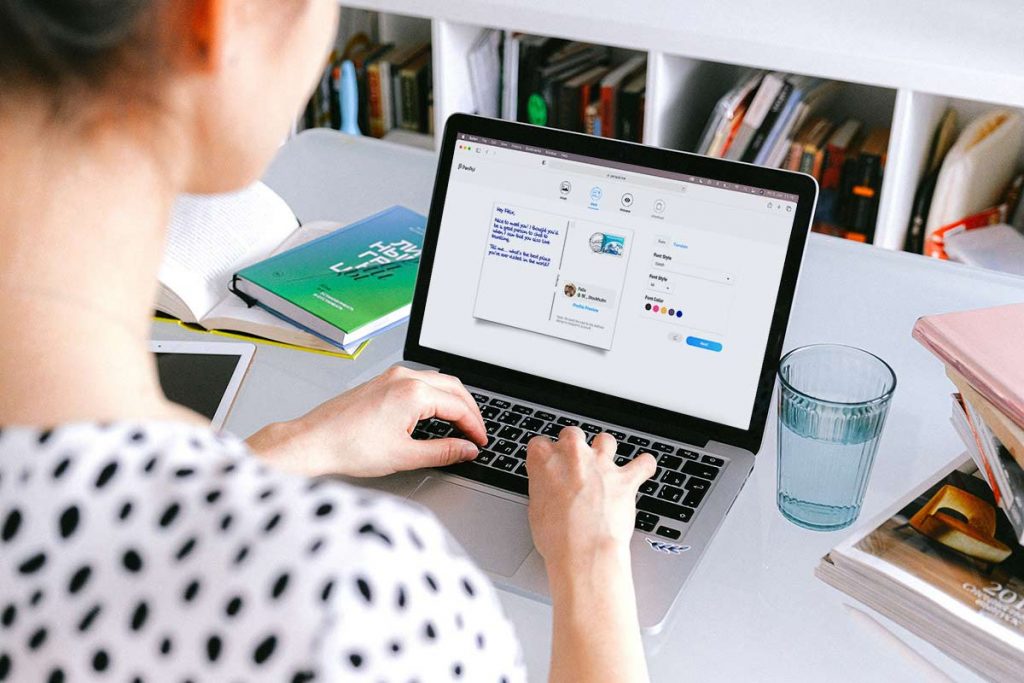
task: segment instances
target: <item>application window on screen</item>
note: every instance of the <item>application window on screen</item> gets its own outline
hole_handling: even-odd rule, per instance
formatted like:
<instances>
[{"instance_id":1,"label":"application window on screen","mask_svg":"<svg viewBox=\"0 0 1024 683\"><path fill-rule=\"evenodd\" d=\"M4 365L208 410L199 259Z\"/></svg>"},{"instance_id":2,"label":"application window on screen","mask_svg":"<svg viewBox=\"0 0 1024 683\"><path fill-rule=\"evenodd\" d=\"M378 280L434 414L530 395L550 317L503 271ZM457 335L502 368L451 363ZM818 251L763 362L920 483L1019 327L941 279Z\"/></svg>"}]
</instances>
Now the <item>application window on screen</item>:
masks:
<instances>
[{"instance_id":1,"label":"application window on screen","mask_svg":"<svg viewBox=\"0 0 1024 683\"><path fill-rule=\"evenodd\" d=\"M796 196L493 140L485 141L466 136L456 145L421 332L422 345L739 428L748 426L795 213Z\"/></svg>"}]
</instances>

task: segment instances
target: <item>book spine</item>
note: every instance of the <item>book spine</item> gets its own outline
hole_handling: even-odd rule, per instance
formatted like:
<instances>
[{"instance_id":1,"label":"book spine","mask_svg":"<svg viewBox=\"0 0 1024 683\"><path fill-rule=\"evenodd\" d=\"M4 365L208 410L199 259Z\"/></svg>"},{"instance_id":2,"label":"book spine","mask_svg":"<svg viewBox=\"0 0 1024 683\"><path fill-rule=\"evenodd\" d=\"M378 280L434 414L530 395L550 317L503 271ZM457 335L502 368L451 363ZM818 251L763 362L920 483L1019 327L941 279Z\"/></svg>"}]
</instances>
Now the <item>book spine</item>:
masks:
<instances>
[{"instance_id":1,"label":"book spine","mask_svg":"<svg viewBox=\"0 0 1024 683\"><path fill-rule=\"evenodd\" d=\"M600 94L600 120L601 124L600 128L602 137L614 138L616 136L615 121L616 111L617 87L613 86L602 86Z\"/></svg>"},{"instance_id":2,"label":"book spine","mask_svg":"<svg viewBox=\"0 0 1024 683\"><path fill-rule=\"evenodd\" d=\"M367 81L369 116L369 131L371 136L379 138L384 135L381 78L380 63L376 62L367 68Z\"/></svg>"},{"instance_id":3,"label":"book spine","mask_svg":"<svg viewBox=\"0 0 1024 683\"><path fill-rule=\"evenodd\" d=\"M418 108L419 104L417 95L416 74L403 69L400 75L400 79L402 98L401 127L407 130L417 131L419 127L419 113Z\"/></svg>"},{"instance_id":4,"label":"book spine","mask_svg":"<svg viewBox=\"0 0 1024 683\"><path fill-rule=\"evenodd\" d=\"M773 100L769 109L760 125L757 129L743 155L740 160L748 163L753 162L764 145L782 110L785 106L793 89L793 85L790 81L786 81Z\"/></svg>"},{"instance_id":5,"label":"book spine","mask_svg":"<svg viewBox=\"0 0 1024 683\"><path fill-rule=\"evenodd\" d=\"M621 140L632 142L639 142L638 134L639 130L638 114L640 110L640 103L641 93L632 93L622 92L619 98L617 118L617 129Z\"/></svg>"},{"instance_id":6,"label":"book spine","mask_svg":"<svg viewBox=\"0 0 1024 683\"><path fill-rule=\"evenodd\" d=\"M580 114L580 101L581 87L574 87L563 83L558 89L558 100L557 109L558 115L557 124L560 129L571 131L580 132L582 128L582 118Z\"/></svg>"}]
</instances>

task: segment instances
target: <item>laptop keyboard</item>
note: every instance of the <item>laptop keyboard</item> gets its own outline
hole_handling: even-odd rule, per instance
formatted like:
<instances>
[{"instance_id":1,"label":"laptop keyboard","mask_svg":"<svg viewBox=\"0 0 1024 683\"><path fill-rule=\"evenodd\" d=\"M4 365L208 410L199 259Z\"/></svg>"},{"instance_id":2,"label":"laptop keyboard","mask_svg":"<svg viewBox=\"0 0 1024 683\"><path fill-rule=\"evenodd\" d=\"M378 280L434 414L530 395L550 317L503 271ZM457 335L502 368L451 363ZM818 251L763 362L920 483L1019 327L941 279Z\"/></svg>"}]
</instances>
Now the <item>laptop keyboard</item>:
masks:
<instances>
[{"instance_id":1,"label":"laptop keyboard","mask_svg":"<svg viewBox=\"0 0 1024 683\"><path fill-rule=\"evenodd\" d=\"M473 390L472 394L482 414L488 435L488 442L474 461L457 464L446 469L461 476L519 494L527 495L526 443L535 436L542 435L555 440L565 426L577 426L586 433L588 442L601 432L610 433L617 441L615 463L621 467L642 452L650 452L659 462L655 474L641 485L637 498L636 529L674 540L680 538L707 496L715 480L727 464L724 459L687 447L683 447L549 411L535 408ZM419 423L412 433L415 439L429 439L462 436L450 423L431 418Z\"/></svg>"}]
</instances>

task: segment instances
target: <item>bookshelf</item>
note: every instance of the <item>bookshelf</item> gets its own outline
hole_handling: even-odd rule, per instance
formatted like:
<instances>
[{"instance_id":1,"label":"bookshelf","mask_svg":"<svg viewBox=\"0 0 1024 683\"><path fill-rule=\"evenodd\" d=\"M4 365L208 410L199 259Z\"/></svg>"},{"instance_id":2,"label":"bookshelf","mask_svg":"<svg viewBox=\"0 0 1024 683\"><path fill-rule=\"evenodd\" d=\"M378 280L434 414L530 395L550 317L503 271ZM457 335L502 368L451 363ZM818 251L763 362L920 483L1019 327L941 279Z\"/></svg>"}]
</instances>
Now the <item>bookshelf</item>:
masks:
<instances>
[{"instance_id":1,"label":"bookshelf","mask_svg":"<svg viewBox=\"0 0 1024 683\"><path fill-rule=\"evenodd\" d=\"M744 67L756 67L841 81L841 90L826 114L858 117L868 124L892 127L874 242L875 246L900 250L934 127L946 106L956 109L962 122L997 105L1024 112L1024 3L979 0L972 2L917 0L861 0L855 4L812 0L720 0L715 3L684 3L673 0L648 0L642 4L601 0L342 0L344 33L366 21L365 29L382 40L431 39L433 47L434 129L440 131L449 114L473 109L466 56L481 31L492 28L605 44L620 52L635 51L647 53L647 104L644 121L644 143L691 151L717 99L728 90ZM399 141L430 147L438 141L428 136L403 136Z\"/></svg>"}]
</instances>

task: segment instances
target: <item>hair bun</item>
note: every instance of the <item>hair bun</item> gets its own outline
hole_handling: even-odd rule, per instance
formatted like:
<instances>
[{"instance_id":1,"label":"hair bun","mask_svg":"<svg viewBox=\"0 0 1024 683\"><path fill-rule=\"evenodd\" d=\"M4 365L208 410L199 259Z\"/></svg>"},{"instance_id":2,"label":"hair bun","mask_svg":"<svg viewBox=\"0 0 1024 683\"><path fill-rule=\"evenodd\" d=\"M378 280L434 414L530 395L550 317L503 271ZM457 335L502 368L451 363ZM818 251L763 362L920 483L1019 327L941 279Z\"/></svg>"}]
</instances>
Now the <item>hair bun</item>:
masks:
<instances>
[{"instance_id":1,"label":"hair bun","mask_svg":"<svg viewBox=\"0 0 1024 683\"><path fill-rule=\"evenodd\" d=\"M120 49L133 37L145 9L154 4L154 0L0 0L0 75L9 70L5 64L15 64L37 76L57 77L88 74L94 65L90 63L91 59Z\"/></svg>"}]
</instances>

